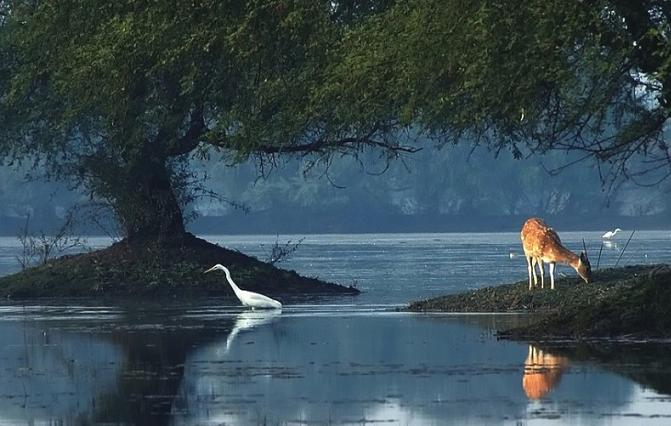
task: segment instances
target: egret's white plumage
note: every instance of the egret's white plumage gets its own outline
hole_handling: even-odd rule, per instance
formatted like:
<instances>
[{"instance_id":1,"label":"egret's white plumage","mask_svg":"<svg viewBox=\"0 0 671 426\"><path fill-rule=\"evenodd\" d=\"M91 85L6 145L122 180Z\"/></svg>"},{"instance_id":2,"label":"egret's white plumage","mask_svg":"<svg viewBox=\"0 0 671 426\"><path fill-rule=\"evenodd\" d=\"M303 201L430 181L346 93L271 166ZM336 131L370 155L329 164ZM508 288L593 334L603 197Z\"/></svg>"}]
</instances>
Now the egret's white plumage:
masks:
<instances>
[{"instance_id":1,"label":"egret's white plumage","mask_svg":"<svg viewBox=\"0 0 671 426\"><path fill-rule=\"evenodd\" d=\"M617 228L612 231L609 231L603 234L602 237L604 239L610 239L614 238L617 233L623 230L619 229L621 228Z\"/></svg>"},{"instance_id":2,"label":"egret's white plumage","mask_svg":"<svg viewBox=\"0 0 671 426\"><path fill-rule=\"evenodd\" d=\"M228 282L232 288L235 294L243 305L254 308L260 308L281 309L283 305L278 301L264 295L257 293L240 289L231 278L230 270L221 264L217 264L204 272L206 273L217 270L222 270L225 274Z\"/></svg>"}]
</instances>

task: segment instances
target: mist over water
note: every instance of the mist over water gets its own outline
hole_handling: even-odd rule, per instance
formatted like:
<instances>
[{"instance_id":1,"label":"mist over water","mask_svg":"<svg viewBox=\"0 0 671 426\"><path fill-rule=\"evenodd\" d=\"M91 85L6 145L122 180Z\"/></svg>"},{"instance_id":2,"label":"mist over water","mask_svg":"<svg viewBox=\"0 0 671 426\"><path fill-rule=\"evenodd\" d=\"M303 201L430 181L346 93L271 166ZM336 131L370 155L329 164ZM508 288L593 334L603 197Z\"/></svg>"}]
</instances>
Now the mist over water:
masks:
<instances>
[{"instance_id":1,"label":"mist over water","mask_svg":"<svg viewBox=\"0 0 671 426\"><path fill-rule=\"evenodd\" d=\"M671 369L671 361L665 344L605 344L590 348L567 345L549 348L498 340L493 331L504 324L515 325L527 320L521 315L427 315L396 312L393 308L415 300L503 282L526 280L526 268L517 233L454 234L308 235L290 260L280 266L343 284L355 284L364 292L359 296L285 302L282 312L246 311L221 300L141 302L113 305L100 301L44 301L25 305L8 302L0 307L0 364L0 424L52 423L179 424L364 424L372 421L387 424L501 424L530 423L649 424L666 424L671 416L671 389L664 385ZM670 231L636 232L619 264L671 262L667 248L671 238ZM209 240L263 259L276 237L272 236L205 236ZM594 266L601 241L599 233L561 233L568 248L579 250L585 237ZM20 248L12 238L0 239L0 275L18 270L14 258ZM602 248L601 266L613 266L630 234L626 231L615 245ZM110 243L105 239L93 239L90 244L97 247ZM301 236L279 236L279 241L295 240ZM559 268L559 273L576 274L569 268Z\"/></svg>"}]
</instances>

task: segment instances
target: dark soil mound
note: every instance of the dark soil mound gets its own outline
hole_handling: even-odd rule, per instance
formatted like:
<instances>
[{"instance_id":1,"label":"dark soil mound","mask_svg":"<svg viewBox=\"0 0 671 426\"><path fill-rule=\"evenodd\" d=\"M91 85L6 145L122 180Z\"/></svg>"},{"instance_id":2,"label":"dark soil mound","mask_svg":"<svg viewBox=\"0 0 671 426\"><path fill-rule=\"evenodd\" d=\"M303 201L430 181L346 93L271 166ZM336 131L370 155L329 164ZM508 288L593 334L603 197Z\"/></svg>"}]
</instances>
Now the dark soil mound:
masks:
<instances>
[{"instance_id":1,"label":"dark soil mound","mask_svg":"<svg viewBox=\"0 0 671 426\"><path fill-rule=\"evenodd\" d=\"M523 339L579 338L590 337L608 337L630 335L645 337L671 337L671 317L668 312L671 301L671 269L666 265L650 266L632 266L602 270L595 273L595 282L586 284L576 278L557 280L556 290L540 289L529 290L527 281L512 284L486 288L466 293L451 295L413 303L407 309L411 311L430 312L524 312L536 313L537 321L526 327L500 332L500 336Z\"/></svg>"},{"instance_id":2,"label":"dark soil mound","mask_svg":"<svg viewBox=\"0 0 671 426\"><path fill-rule=\"evenodd\" d=\"M223 264L231 270L234 280L241 288L273 296L305 294L359 294L357 289L338 285L300 276L295 272L280 269L239 252L226 249L189 234L166 241L122 241L102 250L59 258L41 266L0 278L0 296L14 298L112 296L116 297L141 296L232 296L232 292L222 272L203 274L205 270L217 263Z\"/></svg>"}]
</instances>

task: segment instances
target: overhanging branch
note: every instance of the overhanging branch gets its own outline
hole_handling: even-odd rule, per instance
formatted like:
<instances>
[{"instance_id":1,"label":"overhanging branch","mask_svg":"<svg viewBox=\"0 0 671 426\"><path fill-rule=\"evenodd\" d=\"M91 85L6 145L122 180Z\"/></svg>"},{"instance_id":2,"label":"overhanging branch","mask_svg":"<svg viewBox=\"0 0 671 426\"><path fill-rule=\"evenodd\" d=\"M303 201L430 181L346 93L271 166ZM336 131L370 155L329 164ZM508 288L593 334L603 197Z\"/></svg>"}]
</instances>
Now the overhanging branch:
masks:
<instances>
[{"instance_id":1,"label":"overhanging branch","mask_svg":"<svg viewBox=\"0 0 671 426\"><path fill-rule=\"evenodd\" d=\"M278 146L271 145L261 146L255 149L257 152L265 154L302 153L321 153L332 150L343 149L349 149L361 146L375 146L391 152L400 153L414 153L420 151L421 148L400 145L372 139L366 137L362 138L351 137L336 140L324 139L320 139L313 142L298 145Z\"/></svg>"}]
</instances>

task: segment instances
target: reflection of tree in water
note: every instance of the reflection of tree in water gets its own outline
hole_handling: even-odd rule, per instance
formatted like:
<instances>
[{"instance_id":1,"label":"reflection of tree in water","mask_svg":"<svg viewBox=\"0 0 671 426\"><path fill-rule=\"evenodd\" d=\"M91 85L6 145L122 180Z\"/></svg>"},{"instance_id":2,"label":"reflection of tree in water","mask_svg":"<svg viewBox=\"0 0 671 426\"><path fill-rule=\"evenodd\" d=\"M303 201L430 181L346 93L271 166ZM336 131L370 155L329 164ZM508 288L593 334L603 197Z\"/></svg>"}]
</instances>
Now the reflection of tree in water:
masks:
<instances>
[{"instance_id":1,"label":"reflection of tree in water","mask_svg":"<svg viewBox=\"0 0 671 426\"><path fill-rule=\"evenodd\" d=\"M85 333L68 333L43 323L6 320L0 323L0 338L3 344L0 350L0 384L3 397L0 401L0 424L78 424L90 420L90 400L99 390L113 386L119 369L116 362L122 354L112 345Z\"/></svg>"},{"instance_id":2,"label":"reflection of tree in water","mask_svg":"<svg viewBox=\"0 0 671 426\"><path fill-rule=\"evenodd\" d=\"M184 364L190 352L199 346L221 338L231 326L232 319L219 318L216 328L206 327L183 327L187 324L176 327L158 327L147 330L118 330L101 337L112 342L123 351L123 367L117 379L117 386L96 397L93 419L97 422L127 422L140 425L161 425L169 423L172 407L181 407L185 402L185 396L178 393L184 372ZM156 324L165 324L166 319L161 318ZM141 319L137 324L146 324Z\"/></svg>"},{"instance_id":3,"label":"reflection of tree in water","mask_svg":"<svg viewBox=\"0 0 671 426\"><path fill-rule=\"evenodd\" d=\"M562 375L568 366L568 361L565 357L553 355L532 345L529 345L529 352L524 366L523 383L523 388L527 397L531 399L541 399L559 384Z\"/></svg>"},{"instance_id":4,"label":"reflection of tree in water","mask_svg":"<svg viewBox=\"0 0 671 426\"><path fill-rule=\"evenodd\" d=\"M6 346L0 352L0 360L4 367L0 372L0 383L6 398L0 400L0 424L23 422L78 424L97 423L160 425L169 423L171 416L185 408L186 397L179 392L183 378L185 361L192 351L216 341L233 340L232 330L235 319L216 314L214 319L208 318L210 308L205 316L195 315L191 320L183 308L159 310L152 306L145 309L125 308L119 316L91 320L80 318L78 312L69 313L65 321L50 321L47 325L36 320L24 321L6 320L0 324L0 336ZM242 332L259 321L244 317L235 334Z\"/></svg>"}]
</instances>

